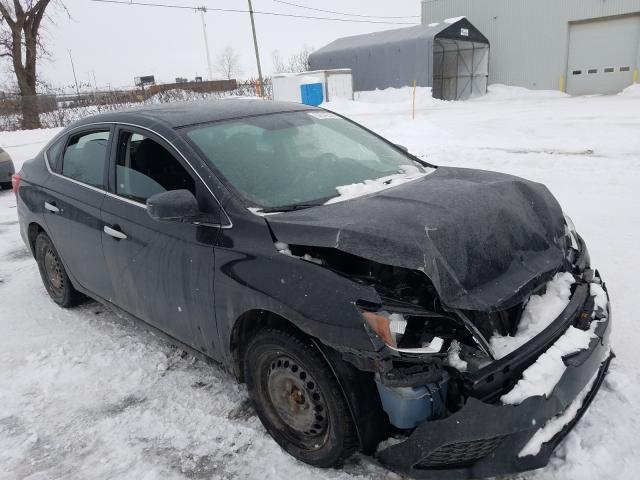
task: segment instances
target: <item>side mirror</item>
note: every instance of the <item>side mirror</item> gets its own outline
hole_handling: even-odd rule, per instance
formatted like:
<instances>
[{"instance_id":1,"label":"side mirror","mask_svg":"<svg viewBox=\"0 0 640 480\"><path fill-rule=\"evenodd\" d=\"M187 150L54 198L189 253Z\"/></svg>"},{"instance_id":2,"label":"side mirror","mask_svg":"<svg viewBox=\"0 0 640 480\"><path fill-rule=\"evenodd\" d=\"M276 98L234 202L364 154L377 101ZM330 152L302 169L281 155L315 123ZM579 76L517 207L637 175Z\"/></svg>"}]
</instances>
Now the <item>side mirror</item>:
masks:
<instances>
[{"instance_id":1,"label":"side mirror","mask_svg":"<svg viewBox=\"0 0 640 480\"><path fill-rule=\"evenodd\" d=\"M404 151L404 152L408 152L408 148L406 146L399 144L395 144L396 147Z\"/></svg>"},{"instance_id":2,"label":"side mirror","mask_svg":"<svg viewBox=\"0 0 640 480\"><path fill-rule=\"evenodd\" d=\"M150 217L157 221L173 221L178 222L186 220L194 219L200 216L200 210L196 199L190 191L184 189L162 192L154 195L148 198L146 204L147 211Z\"/></svg>"}]
</instances>

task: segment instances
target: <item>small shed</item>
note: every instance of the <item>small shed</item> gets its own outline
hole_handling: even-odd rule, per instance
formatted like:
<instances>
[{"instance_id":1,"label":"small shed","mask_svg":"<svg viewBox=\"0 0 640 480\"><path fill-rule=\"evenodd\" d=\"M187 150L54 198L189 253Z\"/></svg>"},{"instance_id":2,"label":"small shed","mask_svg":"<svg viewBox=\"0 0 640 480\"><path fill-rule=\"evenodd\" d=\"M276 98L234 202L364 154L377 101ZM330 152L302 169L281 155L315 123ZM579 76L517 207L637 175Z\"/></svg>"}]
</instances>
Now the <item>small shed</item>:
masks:
<instances>
[{"instance_id":1,"label":"small shed","mask_svg":"<svg viewBox=\"0 0 640 480\"><path fill-rule=\"evenodd\" d=\"M323 101L331 101L340 98L353 100L353 94L352 73L350 69L330 69L328 70L308 71L296 73L275 74L272 78L274 100L283 101L301 102L301 85L317 82L322 84L322 91Z\"/></svg>"},{"instance_id":2,"label":"small shed","mask_svg":"<svg viewBox=\"0 0 640 480\"><path fill-rule=\"evenodd\" d=\"M410 86L415 82L418 86L432 87L432 97L447 100L459 100L487 93L490 44L486 37L464 17L457 17L440 23L390 30L338 39L314 52L308 58L312 70L347 68L352 70L354 91L362 91Z\"/></svg>"}]
</instances>

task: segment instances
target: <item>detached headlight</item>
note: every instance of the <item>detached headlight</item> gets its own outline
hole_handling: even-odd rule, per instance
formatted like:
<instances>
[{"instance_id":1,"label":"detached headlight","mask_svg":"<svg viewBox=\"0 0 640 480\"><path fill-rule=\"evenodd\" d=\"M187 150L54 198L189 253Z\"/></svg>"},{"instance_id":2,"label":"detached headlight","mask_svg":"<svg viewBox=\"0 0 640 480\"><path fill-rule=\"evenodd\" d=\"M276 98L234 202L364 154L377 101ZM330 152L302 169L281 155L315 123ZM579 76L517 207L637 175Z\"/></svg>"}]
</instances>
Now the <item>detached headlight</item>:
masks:
<instances>
[{"instance_id":1,"label":"detached headlight","mask_svg":"<svg viewBox=\"0 0 640 480\"><path fill-rule=\"evenodd\" d=\"M373 332L390 348L399 352L415 354L428 353L440 353L445 342L442 338L434 336L430 342L424 342L421 347L413 348L399 348L400 343L406 331L408 323L402 314L396 313L391 313L383 310L378 312L364 311L361 312L364 319Z\"/></svg>"}]
</instances>

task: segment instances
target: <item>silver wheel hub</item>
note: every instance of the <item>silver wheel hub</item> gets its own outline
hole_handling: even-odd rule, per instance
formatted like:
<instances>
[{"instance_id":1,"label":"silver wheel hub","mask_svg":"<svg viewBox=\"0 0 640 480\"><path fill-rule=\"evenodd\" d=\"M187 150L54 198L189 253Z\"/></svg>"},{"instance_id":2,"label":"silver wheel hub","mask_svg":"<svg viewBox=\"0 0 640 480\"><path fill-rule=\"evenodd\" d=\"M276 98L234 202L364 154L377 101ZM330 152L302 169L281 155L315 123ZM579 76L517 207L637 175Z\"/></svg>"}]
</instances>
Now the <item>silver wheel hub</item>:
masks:
<instances>
[{"instance_id":1,"label":"silver wheel hub","mask_svg":"<svg viewBox=\"0 0 640 480\"><path fill-rule=\"evenodd\" d=\"M314 379L298 364L288 356L280 356L271 362L267 385L271 401L282 421L290 427L303 435L313 437L323 434L327 428L326 410L323 397Z\"/></svg>"}]
</instances>

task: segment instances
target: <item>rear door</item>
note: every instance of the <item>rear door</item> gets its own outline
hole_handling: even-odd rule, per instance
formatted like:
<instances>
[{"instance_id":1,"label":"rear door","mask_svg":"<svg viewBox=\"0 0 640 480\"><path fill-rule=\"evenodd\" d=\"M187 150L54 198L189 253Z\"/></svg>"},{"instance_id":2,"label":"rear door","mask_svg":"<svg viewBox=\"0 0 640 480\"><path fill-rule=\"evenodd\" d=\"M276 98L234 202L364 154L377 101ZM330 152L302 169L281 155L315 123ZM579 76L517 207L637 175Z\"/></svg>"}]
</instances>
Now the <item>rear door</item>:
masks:
<instances>
[{"instance_id":1,"label":"rear door","mask_svg":"<svg viewBox=\"0 0 640 480\"><path fill-rule=\"evenodd\" d=\"M83 288L103 298L109 299L112 294L111 281L107 272L101 244L102 232L102 223L100 209L105 196L106 174L108 165L107 161L111 138L112 127L89 127L77 130L54 145L47 153L47 161L52 174L43 191L46 228L65 266L73 279Z\"/></svg>"},{"instance_id":2,"label":"rear door","mask_svg":"<svg viewBox=\"0 0 640 480\"><path fill-rule=\"evenodd\" d=\"M105 198L102 208L103 231L102 240L108 270L114 286L114 303L125 310L182 342L213 356L218 340L215 319L213 291L214 269L214 243L220 227L174 222L158 222L149 217L145 203L148 196L168 190L187 189L198 198L201 210L216 215L217 204L200 180L176 151L162 139L147 130L131 127L119 127L116 132L110 164L110 194Z\"/></svg>"}]
</instances>

